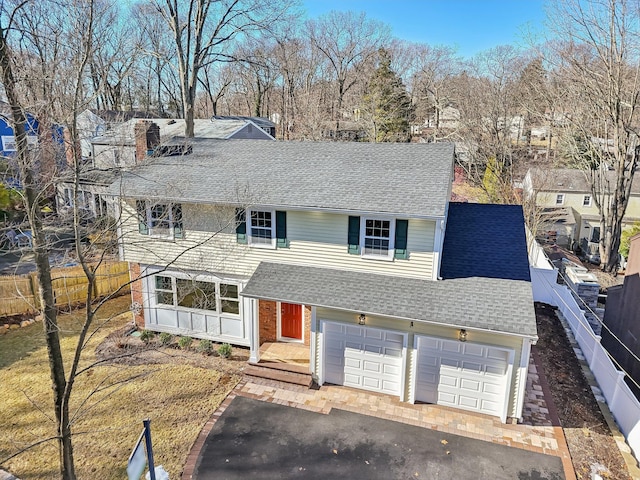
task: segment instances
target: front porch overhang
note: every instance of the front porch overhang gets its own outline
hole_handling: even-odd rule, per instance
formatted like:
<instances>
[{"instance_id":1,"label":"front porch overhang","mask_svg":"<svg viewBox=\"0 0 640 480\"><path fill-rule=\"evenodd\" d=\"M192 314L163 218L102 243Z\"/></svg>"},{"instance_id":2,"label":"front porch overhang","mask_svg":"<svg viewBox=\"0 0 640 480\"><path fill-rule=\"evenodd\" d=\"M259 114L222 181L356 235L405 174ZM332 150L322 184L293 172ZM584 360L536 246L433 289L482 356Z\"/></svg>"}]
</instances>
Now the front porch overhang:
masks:
<instances>
[{"instance_id":1,"label":"front porch overhang","mask_svg":"<svg viewBox=\"0 0 640 480\"><path fill-rule=\"evenodd\" d=\"M511 280L474 277L435 281L343 270L262 262L240 295L249 298L294 303L401 319L475 330L480 330L537 340L537 334L531 287L530 282Z\"/></svg>"}]
</instances>

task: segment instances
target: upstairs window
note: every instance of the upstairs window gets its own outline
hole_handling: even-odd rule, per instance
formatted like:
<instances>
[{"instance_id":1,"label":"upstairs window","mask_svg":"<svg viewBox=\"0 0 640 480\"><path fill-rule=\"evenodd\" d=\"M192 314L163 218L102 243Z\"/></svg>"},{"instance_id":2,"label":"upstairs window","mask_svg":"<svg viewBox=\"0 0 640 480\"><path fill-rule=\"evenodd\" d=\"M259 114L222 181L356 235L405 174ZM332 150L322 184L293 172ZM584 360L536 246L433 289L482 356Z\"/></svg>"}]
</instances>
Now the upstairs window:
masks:
<instances>
[{"instance_id":1,"label":"upstairs window","mask_svg":"<svg viewBox=\"0 0 640 480\"><path fill-rule=\"evenodd\" d=\"M586 207L590 207L592 203L592 199L591 195L584 195L583 200L583 206Z\"/></svg>"},{"instance_id":2,"label":"upstairs window","mask_svg":"<svg viewBox=\"0 0 640 480\"><path fill-rule=\"evenodd\" d=\"M394 251L394 221L388 219L372 218L364 218L362 224L361 238L362 250L362 256L365 257L385 259L393 259Z\"/></svg>"},{"instance_id":3,"label":"upstairs window","mask_svg":"<svg viewBox=\"0 0 640 480\"><path fill-rule=\"evenodd\" d=\"M359 255L366 258L372 258L388 260L409 258L408 243L408 231L409 221L405 219L390 219L353 216L349 216L347 238L348 246L347 250L349 254Z\"/></svg>"},{"instance_id":4,"label":"upstairs window","mask_svg":"<svg viewBox=\"0 0 640 480\"><path fill-rule=\"evenodd\" d=\"M139 234L154 236L165 238L183 238L182 208L181 204L161 203L154 203L150 201L136 201L136 208L138 216Z\"/></svg>"},{"instance_id":5,"label":"upstairs window","mask_svg":"<svg viewBox=\"0 0 640 480\"><path fill-rule=\"evenodd\" d=\"M289 242L287 235L287 211L280 211L236 208L236 226L235 228L237 243L242 244L249 244L250 246L264 248L289 248Z\"/></svg>"},{"instance_id":6,"label":"upstairs window","mask_svg":"<svg viewBox=\"0 0 640 480\"><path fill-rule=\"evenodd\" d=\"M275 224L272 211L256 210L251 210L249 218L250 219L249 244L256 246L264 246L273 248L275 245Z\"/></svg>"},{"instance_id":7,"label":"upstairs window","mask_svg":"<svg viewBox=\"0 0 640 480\"><path fill-rule=\"evenodd\" d=\"M556 205L563 205L564 203L564 198L565 198L564 194L557 194L556 197Z\"/></svg>"}]
</instances>

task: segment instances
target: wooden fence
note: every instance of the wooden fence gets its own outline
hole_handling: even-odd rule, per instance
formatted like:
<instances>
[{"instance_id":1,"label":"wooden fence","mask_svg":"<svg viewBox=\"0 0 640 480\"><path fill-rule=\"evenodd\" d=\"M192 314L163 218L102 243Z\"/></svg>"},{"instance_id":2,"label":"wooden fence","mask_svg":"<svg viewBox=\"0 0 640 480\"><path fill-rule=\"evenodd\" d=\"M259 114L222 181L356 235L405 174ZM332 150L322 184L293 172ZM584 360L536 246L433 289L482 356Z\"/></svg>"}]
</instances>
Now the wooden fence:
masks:
<instances>
[{"instance_id":1,"label":"wooden fence","mask_svg":"<svg viewBox=\"0 0 640 480\"><path fill-rule=\"evenodd\" d=\"M24 275L12 276L0 276L0 316L7 316L32 313L36 312L40 309L37 287L36 272ZM68 307L86 302L87 296L88 281L81 266L76 266L52 269L52 280L56 305L60 307ZM97 267L91 266L95 270L96 280L94 285L93 298L103 297L115 292L121 287L129 282L128 262L110 262L101 264ZM129 285L120 289L120 293L129 293Z\"/></svg>"}]
</instances>

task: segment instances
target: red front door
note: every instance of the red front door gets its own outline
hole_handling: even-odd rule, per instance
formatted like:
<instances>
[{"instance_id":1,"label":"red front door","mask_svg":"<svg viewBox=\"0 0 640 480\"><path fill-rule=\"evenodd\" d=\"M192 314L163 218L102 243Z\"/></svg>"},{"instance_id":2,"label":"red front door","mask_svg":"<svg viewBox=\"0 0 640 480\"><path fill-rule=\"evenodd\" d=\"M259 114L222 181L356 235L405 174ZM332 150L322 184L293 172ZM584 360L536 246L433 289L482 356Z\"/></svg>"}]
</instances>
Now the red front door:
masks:
<instances>
[{"instance_id":1,"label":"red front door","mask_svg":"<svg viewBox=\"0 0 640 480\"><path fill-rule=\"evenodd\" d=\"M297 304L281 303L280 311L281 317L281 336L288 338L302 340L302 305Z\"/></svg>"}]
</instances>

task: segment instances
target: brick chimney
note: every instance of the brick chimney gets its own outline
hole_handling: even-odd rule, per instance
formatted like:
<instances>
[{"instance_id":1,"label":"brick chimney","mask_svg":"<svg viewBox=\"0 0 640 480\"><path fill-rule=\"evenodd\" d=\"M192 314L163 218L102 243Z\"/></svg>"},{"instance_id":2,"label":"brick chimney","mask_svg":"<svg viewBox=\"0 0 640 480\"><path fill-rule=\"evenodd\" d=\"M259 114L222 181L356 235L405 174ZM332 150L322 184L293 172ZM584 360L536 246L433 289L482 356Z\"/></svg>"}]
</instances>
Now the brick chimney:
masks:
<instances>
[{"instance_id":1,"label":"brick chimney","mask_svg":"<svg viewBox=\"0 0 640 480\"><path fill-rule=\"evenodd\" d=\"M134 127L135 145L136 143L135 159L137 163L141 162L146 156L152 154L154 149L160 144L160 131L159 127L155 122L144 120L139 120Z\"/></svg>"}]
</instances>

